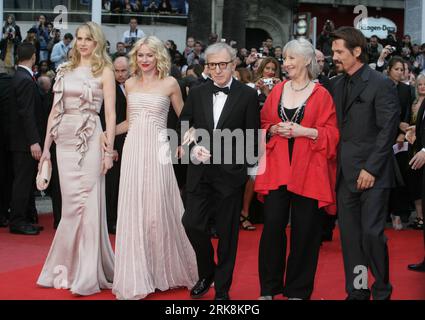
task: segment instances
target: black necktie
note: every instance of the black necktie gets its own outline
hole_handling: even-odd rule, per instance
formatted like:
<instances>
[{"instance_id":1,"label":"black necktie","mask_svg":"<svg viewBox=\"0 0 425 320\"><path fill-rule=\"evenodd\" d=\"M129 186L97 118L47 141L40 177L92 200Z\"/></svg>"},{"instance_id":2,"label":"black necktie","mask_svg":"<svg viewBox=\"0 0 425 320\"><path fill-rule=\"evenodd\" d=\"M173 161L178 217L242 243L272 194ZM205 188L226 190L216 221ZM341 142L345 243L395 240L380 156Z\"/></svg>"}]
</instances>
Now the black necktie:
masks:
<instances>
[{"instance_id":1,"label":"black necktie","mask_svg":"<svg viewBox=\"0 0 425 320\"><path fill-rule=\"evenodd\" d=\"M222 92L227 95L231 92L230 91L229 87L224 87L222 88L214 85L213 88L213 93L216 94L220 92Z\"/></svg>"},{"instance_id":2,"label":"black necktie","mask_svg":"<svg viewBox=\"0 0 425 320\"><path fill-rule=\"evenodd\" d=\"M345 78L343 96L343 105L344 115L348 107L349 97L350 97L351 85L351 77L348 75L346 75Z\"/></svg>"}]
</instances>

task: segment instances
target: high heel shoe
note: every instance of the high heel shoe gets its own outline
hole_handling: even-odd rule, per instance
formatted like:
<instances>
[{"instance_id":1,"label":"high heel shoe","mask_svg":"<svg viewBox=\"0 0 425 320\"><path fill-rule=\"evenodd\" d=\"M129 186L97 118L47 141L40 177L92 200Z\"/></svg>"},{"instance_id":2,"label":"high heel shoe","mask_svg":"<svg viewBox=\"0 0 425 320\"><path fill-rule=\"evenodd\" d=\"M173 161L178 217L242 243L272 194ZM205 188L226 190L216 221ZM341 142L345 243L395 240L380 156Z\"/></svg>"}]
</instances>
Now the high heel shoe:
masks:
<instances>
[{"instance_id":1,"label":"high heel shoe","mask_svg":"<svg viewBox=\"0 0 425 320\"><path fill-rule=\"evenodd\" d=\"M242 229L248 231L252 231L256 230L256 227L252 225L250 219L249 215L247 216L246 216L241 213L240 218L240 225Z\"/></svg>"},{"instance_id":2,"label":"high heel shoe","mask_svg":"<svg viewBox=\"0 0 425 320\"><path fill-rule=\"evenodd\" d=\"M423 226L424 222L422 218L418 217L416 217L412 224L408 226L416 230L422 230L423 228Z\"/></svg>"}]
</instances>

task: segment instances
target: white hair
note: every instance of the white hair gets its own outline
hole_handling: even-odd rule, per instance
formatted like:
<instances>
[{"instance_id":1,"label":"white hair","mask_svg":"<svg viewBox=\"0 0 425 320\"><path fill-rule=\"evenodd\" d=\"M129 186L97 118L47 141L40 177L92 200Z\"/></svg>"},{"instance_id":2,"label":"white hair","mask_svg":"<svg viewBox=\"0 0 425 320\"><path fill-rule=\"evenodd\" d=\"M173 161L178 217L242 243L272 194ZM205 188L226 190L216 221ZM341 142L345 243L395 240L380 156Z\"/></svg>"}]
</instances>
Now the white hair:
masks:
<instances>
[{"instance_id":1,"label":"white hair","mask_svg":"<svg viewBox=\"0 0 425 320\"><path fill-rule=\"evenodd\" d=\"M308 75L311 80L316 79L320 72L320 68L317 62L315 49L312 44L308 41L302 38L298 39L292 40L285 45L283 49L283 56L285 57L289 52L296 56L300 56L304 58L306 62L310 62L307 66Z\"/></svg>"},{"instance_id":2,"label":"white hair","mask_svg":"<svg viewBox=\"0 0 425 320\"><path fill-rule=\"evenodd\" d=\"M205 52L205 56L208 63L208 56L212 54L216 54L222 51L222 50L226 50L228 53L232 61L234 61L236 58L237 53L236 50L227 44L222 42L218 42L208 46Z\"/></svg>"}]
</instances>

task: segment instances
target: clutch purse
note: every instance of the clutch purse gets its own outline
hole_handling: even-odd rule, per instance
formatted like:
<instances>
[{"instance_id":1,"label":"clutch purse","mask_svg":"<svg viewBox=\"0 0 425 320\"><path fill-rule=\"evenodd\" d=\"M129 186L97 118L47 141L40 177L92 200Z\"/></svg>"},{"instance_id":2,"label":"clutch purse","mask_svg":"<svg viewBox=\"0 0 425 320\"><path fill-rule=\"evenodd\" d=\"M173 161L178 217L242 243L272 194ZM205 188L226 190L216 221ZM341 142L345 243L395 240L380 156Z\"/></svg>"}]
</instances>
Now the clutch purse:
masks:
<instances>
[{"instance_id":1,"label":"clutch purse","mask_svg":"<svg viewBox=\"0 0 425 320\"><path fill-rule=\"evenodd\" d=\"M45 160L42 165L41 168L38 173L36 179L36 185L38 190L40 191L44 191L48 187L51 177L52 172L51 163L50 161Z\"/></svg>"}]
</instances>

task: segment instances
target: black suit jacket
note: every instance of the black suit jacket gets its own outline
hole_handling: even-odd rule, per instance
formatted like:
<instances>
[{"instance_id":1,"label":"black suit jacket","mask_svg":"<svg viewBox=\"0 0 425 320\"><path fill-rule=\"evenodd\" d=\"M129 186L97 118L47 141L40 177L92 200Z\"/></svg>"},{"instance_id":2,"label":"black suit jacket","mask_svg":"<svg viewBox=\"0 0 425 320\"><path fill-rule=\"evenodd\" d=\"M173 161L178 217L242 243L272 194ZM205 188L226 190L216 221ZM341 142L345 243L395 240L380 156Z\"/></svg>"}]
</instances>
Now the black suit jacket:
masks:
<instances>
[{"instance_id":1,"label":"black suit jacket","mask_svg":"<svg viewBox=\"0 0 425 320\"><path fill-rule=\"evenodd\" d=\"M245 154L238 153L233 140L231 154L231 163L224 163L223 159L224 153L229 151L229 143L225 143L225 141L216 139L218 130L214 130L213 105L213 81L208 81L197 87L191 89L179 119L178 132L180 134L180 129L184 121L188 121L190 127L197 129L203 129L207 131L211 141L200 141L199 144L205 146L211 153L211 160L215 159L214 154L213 141L221 148L221 159L220 164L196 164L190 163L188 167L187 180L187 190L192 191L196 188L207 167L215 166L219 169L220 175L218 178L225 184L233 187L238 187L246 182L247 174L247 167L254 164L247 163ZM244 133L246 129L254 129L257 134L260 126L259 109L257 97L257 92L253 89L233 79L231 86L230 91L218 122L216 129L227 130L233 131L241 128ZM256 139L254 149L257 149ZM238 157L239 161L235 161Z\"/></svg>"},{"instance_id":2,"label":"black suit jacket","mask_svg":"<svg viewBox=\"0 0 425 320\"><path fill-rule=\"evenodd\" d=\"M12 79L11 84L12 89L11 96L11 103L9 112L10 134L10 147L12 151L17 151L30 152L30 147L32 144L39 143L41 147L45 139L43 133L45 129L46 110L43 108L41 94L38 85L32 78L29 72L22 67L18 67Z\"/></svg>"},{"instance_id":3,"label":"black suit jacket","mask_svg":"<svg viewBox=\"0 0 425 320\"><path fill-rule=\"evenodd\" d=\"M0 144L9 144L8 138L9 140L9 133L10 129L9 122L9 116L11 101L11 81L12 77L9 75L1 72L0 77L0 127L1 125L0 132Z\"/></svg>"},{"instance_id":4,"label":"black suit jacket","mask_svg":"<svg viewBox=\"0 0 425 320\"><path fill-rule=\"evenodd\" d=\"M404 83L400 82L397 86L397 89L400 107L400 121L403 122L410 123L411 112L411 108L414 99L412 95L412 91L411 86L408 85Z\"/></svg>"},{"instance_id":5,"label":"black suit jacket","mask_svg":"<svg viewBox=\"0 0 425 320\"><path fill-rule=\"evenodd\" d=\"M360 171L364 169L375 177L375 188L390 188L395 187L393 145L399 122L400 110L396 86L391 80L380 73L373 70L366 65L362 72L360 81L351 91L346 108L343 104L344 86L345 77L341 75L336 77L331 80L340 131L340 140L338 156L337 183L342 174L352 192L358 191L356 185Z\"/></svg>"},{"instance_id":6,"label":"black suit jacket","mask_svg":"<svg viewBox=\"0 0 425 320\"><path fill-rule=\"evenodd\" d=\"M127 114L127 104L126 97L121 88L120 89L120 84L116 81L116 109L115 107L116 115L116 125L126 120ZM123 147L126 135L127 134L122 134L115 137L114 143L114 150L117 150L121 158L121 156ZM100 112L100 117L103 129L106 130L105 116L104 109L103 105Z\"/></svg>"},{"instance_id":7,"label":"black suit jacket","mask_svg":"<svg viewBox=\"0 0 425 320\"><path fill-rule=\"evenodd\" d=\"M425 125L424 121L425 105L425 100L424 100L421 105L418 111L416 126L416 137L415 144L416 150L420 150L425 147Z\"/></svg>"}]
</instances>

